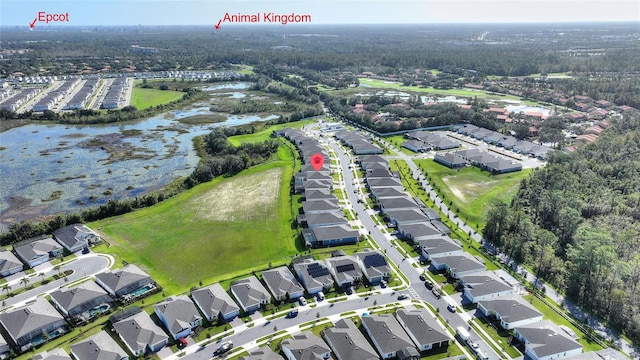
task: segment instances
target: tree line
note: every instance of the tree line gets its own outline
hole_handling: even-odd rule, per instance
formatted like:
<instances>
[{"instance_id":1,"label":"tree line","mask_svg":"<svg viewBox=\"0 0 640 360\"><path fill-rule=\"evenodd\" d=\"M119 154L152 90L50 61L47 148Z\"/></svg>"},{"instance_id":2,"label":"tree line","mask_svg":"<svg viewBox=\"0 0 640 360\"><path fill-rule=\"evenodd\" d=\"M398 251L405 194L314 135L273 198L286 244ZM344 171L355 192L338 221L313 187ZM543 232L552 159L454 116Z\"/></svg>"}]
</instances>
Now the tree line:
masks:
<instances>
[{"instance_id":1,"label":"tree line","mask_svg":"<svg viewBox=\"0 0 640 360\"><path fill-rule=\"evenodd\" d=\"M532 266L537 275L563 291L580 306L596 315L611 326L624 332L636 343L640 341L640 117L627 117L619 120L611 120L611 126L601 134L598 140L571 153L555 152L550 154L547 166L538 169L521 182L519 189L510 204L496 203L490 208L484 232L485 238L499 247L509 256Z\"/></svg>"}]
</instances>

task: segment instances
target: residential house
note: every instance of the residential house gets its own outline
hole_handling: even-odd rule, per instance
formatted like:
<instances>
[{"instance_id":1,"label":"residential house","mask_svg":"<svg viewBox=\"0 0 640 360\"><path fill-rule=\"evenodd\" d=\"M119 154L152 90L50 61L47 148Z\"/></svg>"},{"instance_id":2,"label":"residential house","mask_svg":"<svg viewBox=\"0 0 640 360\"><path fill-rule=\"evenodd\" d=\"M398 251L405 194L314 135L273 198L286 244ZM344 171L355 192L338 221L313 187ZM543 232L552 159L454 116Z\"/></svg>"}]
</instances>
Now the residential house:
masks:
<instances>
[{"instance_id":1,"label":"residential house","mask_svg":"<svg viewBox=\"0 0 640 360\"><path fill-rule=\"evenodd\" d=\"M429 222L429 218L421 211L416 206L414 209L398 210L390 210L385 212L386 217L389 222L400 228L404 225Z\"/></svg>"},{"instance_id":2,"label":"residential house","mask_svg":"<svg viewBox=\"0 0 640 360\"><path fill-rule=\"evenodd\" d=\"M66 351L61 348L57 348L49 351L43 351L31 357L31 360L72 360L68 353Z\"/></svg>"},{"instance_id":3,"label":"residential house","mask_svg":"<svg viewBox=\"0 0 640 360\"><path fill-rule=\"evenodd\" d=\"M321 333L324 339L331 349L338 360L377 360L379 357L375 350L360 331L355 325L352 320L348 319L341 319L336 322L334 327L326 329Z\"/></svg>"},{"instance_id":4,"label":"residential house","mask_svg":"<svg viewBox=\"0 0 640 360\"><path fill-rule=\"evenodd\" d=\"M404 359L420 359L420 355L417 351L415 346L396 318L390 314L385 314L381 315L372 315L362 317L362 326L367 333L374 347L382 359L389 359L393 358Z\"/></svg>"},{"instance_id":5,"label":"residential house","mask_svg":"<svg viewBox=\"0 0 640 360\"><path fill-rule=\"evenodd\" d=\"M164 331L157 325L153 321L147 312L142 311L125 318L112 324L113 328L121 340L132 354L136 357L140 357L148 354L157 352L168 344L168 337Z\"/></svg>"},{"instance_id":6,"label":"residential house","mask_svg":"<svg viewBox=\"0 0 640 360\"><path fill-rule=\"evenodd\" d=\"M422 257L427 260L431 260L432 256L448 256L462 253L463 249L461 245L456 241L448 237L436 237L438 238L426 239L422 239L415 242L420 246L421 252Z\"/></svg>"},{"instance_id":7,"label":"residential house","mask_svg":"<svg viewBox=\"0 0 640 360\"><path fill-rule=\"evenodd\" d=\"M504 296L513 293L514 290L512 286L505 281L501 279L493 272L481 272L460 277L460 283L464 286L463 297L472 303Z\"/></svg>"},{"instance_id":8,"label":"residential house","mask_svg":"<svg viewBox=\"0 0 640 360\"><path fill-rule=\"evenodd\" d=\"M493 299L478 301L477 310L482 313L485 317L493 317L500 321L500 326L504 329L508 330L538 322L543 321L543 314L538 311L531 305L518 295L513 294Z\"/></svg>"},{"instance_id":9,"label":"residential house","mask_svg":"<svg viewBox=\"0 0 640 360\"><path fill-rule=\"evenodd\" d=\"M427 310L423 308L421 309L409 310L401 309L397 311L395 315L397 320L407 333L417 347L419 351L425 351L433 349L438 349L449 345L451 338L441 324L439 324L434 315Z\"/></svg>"},{"instance_id":10,"label":"residential house","mask_svg":"<svg viewBox=\"0 0 640 360\"><path fill-rule=\"evenodd\" d=\"M319 247L339 245L350 244L354 244L358 241L359 235L358 231L345 224L338 225L324 226L304 229L300 232L307 247Z\"/></svg>"},{"instance_id":11,"label":"residential house","mask_svg":"<svg viewBox=\"0 0 640 360\"><path fill-rule=\"evenodd\" d=\"M444 256L435 256L431 257L431 266L437 270L446 270L451 277L458 279L464 276L485 270L485 265L481 263L473 257L463 252L464 253Z\"/></svg>"},{"instance_id":12,"label":"residential house","mask_svg":"<svg viewBox=\"0 0 640 360\"><path fill-rule=\"evenodd\" d=\"M383 199L392 198L406 197L407 193L398 188L386 188L376 188L372 189L370 193L370 197L375 201L379 201Z\"/></svg>"},{"instance_id":13,"label":"residential house","mask_svg":"<svg viewBox=\"0 0 640 360\"><path fill-rule=\"evenodd\" d=\"M267 290L254 275L237 281L231 284L230 290L233 295L243 310L247 313L252 313L258 310L263 305L267 305L271 300L271 296Z\"/></svg>"},{"instance_id":14,"label":"residential house","mask_svg":"<svg viewBox=\"0 0 640 360\"><path fill-rule=\"evenodd\" d=\"M280 345L282 352L288 360L318 360L329 359L331 355L331 349L318 337L309 331L305 331L299 334L293 335L293 339L286 339L281 342Z\"/></svg>"},{"instance_id":15,"label":"residential house","mask_svg":"<svg viewBox=\"0 0 640 360\"><path fill-rule=\"evenodd\" d=\"M191 298L210 323L222 322L226 322L230 321L239 315L239 307L233 300L229 294L225 291L219 283L216 283L209 286L191 291Z\"/></svg>"},{"instance_id":16,"label":"residential house","mask_svg":"<svg viewBox=\"0 0 640 360\"><path fill-rule=\"evenodd\" d=\"M146 287L150 288L154 287L154 282L151 277L135 265L130 264L120 269L107 271L96 275L96 282L106 290L112 296L118 298L124 297L140 290Z\"/></svg>"},{"instance_id":17,"label":"residential house","mask_svg":"<svg viewBox=\"0 0 640 360\"><path fill-rule=\"evenodd\" d=\"M378 189L379 188L396 188L403 189L402 183L400 179L393 177L388 177L386 178L375 178L367 181L367 187L371 189L374 188Z\"/></svg>"},{"instance_id":18,"label":"residential house","mask_svg":"<svg viewBox=\"0 0 640 360\"><path fill-rule=\"evenodd\" d=\"M305 259L304 261L293 264L293 268L300 281L310 295L313 295L321 291L327 290L334 286L334 280L327 266L323 262L309 259Z\"/></svg>"},{"instance_id":19,"label":"residential house","mask_svg":"<svg viewBox=\"0 0 640 360\"><path fill-rule=\"evenodd\" d=\"M392 198L382 199L378 200L378 203L381 213L386 213L387 211L398 210L403 210L418 209L418 204L409 197L399 197L397 198Z\"/></svg>"},{"instance_id":20,"label":"residential house","mask_svg":"<svg viewBox=\"0 0 640 360\"><path fill-rule=\"evenodd\" d=\"M9 345L2 335L0 333L0 359L5 359L9 357L11 349Z\"/></svg>"},{"instance_id":21,"label":"residential house","mask_svg":"<svg viewBox=\"0 0 640 360\"><path fill-rule=\"evenodd\" d=\"M548 360L559 359L580 354L582 351L582 345L573 339L562 329L549 320L542 321L521 326L514 328L514 334L525 346L525 355L534 360Z\"/></svg>"},{"instance_id":22,"label":"residential house","mask_svg":"<svg viewBox=\"0 0 640 360\"><path fill-rule=\"evenodd\" d=\"M89 245L100 241L99 235L83 224L72 224L53 231L53 238L57 241L66 249L71 253L79 251L89 246Z\"/></svg>"},{"instance_id":23,"label":"residential house","mask_svg":"<svg viewBox=\"0 0 640 360\"><path fill-rule=\"evenodd\" d=\"M0 277L4 277L12 275L19 272L23 270L24 264L10 251L2 250L4 251L0 251Z\"/></svg>"},{"instance_id":24,"label":"residential house","mask_svg":"<svg viewBox=\"0 0 640 360\"><path fill-rule=\"evenodd\" d=\"M77 286L70 288L58 289L50 294L52 304L66 317L81 320L86 320L105 312L110 309L113 298L102 288L96 283L92 281L86 281Z\"/></svg>"},{"instance_id":25,"label":"residential house","mask_svg":"<svg viewBox=\"0 0 640 360\"><path fill-rule=\"evenodd\" d=\"M450 168L460 168L464 167L467 163L465 160L457 156L454 153L448 152L446 153L439 153L434 156L434 161L442 165L446 166Z\"/></svg>"},{"instance_id":26,"label":"residential house","mask_svg":"<svg viewBox=\"0 0 640 360\"><path fill-rule=\"evenodd\" d=\"M332 194L330 190L326 189L316 189L314 190L304 191L302 195L303 199L308 202L310 201L325 200L331 200L336 199L336 195Z\"/></svg>"},{"instance_id":27,"label":"residential house","mask_svg":"<svg viewBox=\"0 0 640 360\"><path fill-rule=\"evenodd\" d=\"M258 349L250 352L249 355L240 357L240 360L285 360L282 356L276 353L267 346Z\"/></svg>"},{"instance_id":28,"label":"residential house","mask_svg":"<svg viewBox=\"0 0 640 360\"><path fill-rule=\"evenodd\" d=\"M297 220L299 224L308 228L313 228L331 226L347 225L348 223L342 212L336 211L330 211L328 212L323 212L307 214L298 215Z\"/></svg>"},{"instance_id":29,"label":"residential house","mask_svg":"<svg viewBox=\"0 0 640 360\"><path fill-rule=\"evenodd\" d=\"M70 352L74 359L79 360L128 360L128 355L106 331L103 330L95 335L85 340L70 346Z\"/></svg>"},{"instance_id":30,"label":"residential house","mask_svg":"<svg viewBox=\"0 0 640 360\"><path fill-rule=\"evenodd\" d=\"M194 329L202 324L202 318L200 314L191 299L185 295L173 297L169 297L160 303L154 305L154 311L170 335L176 340L190 335Z\"/></svg>"},{"instance_id":31,"label":"residential house","mask_svg":"<svg viewBox=\"0 0 640 360\"><path fill-rule=\"evenodd\" d=\"M419 223L408 223L398 226L398 230L399 234L402 238L416 242L420 240L440 238L444 235L443 232L437 229L431 224L428 222L423 222Z\"/></svg>"},{"instance_id":32,"label":"residential house","mask_svg":"<svg viewBox=\"0 0 640 360\"><path fill-rule=\"evenodd\" d=\"M262 272L262 279L271 293L277 301L285 301L291 299L297 299L304 295L304 289L287 266L280 267Z\"/></svg>"},{"instance_id":33,"label":"residential house","mask_svg":"<svg viewBox=\"0 0 640 360\"><path fill-rule=\"evenodd\" d=\"M313 201L302 201L302 209L304 214L321 213L331 211L340 211L340 208L336 199L329 199Z\"/></svg>"},{"instance_id":34,"label":"residential house","mask_svg":"<svg viewBox=\"0 0 640 360\"><path fill-rule=\"evenodd\" d=\"M361 280L363 274L356 260L350 256L345 255L343 256L333 257L326 259L327 266L335 281L337 286L342 287L350 286Z\"/></svg>"},{"instance_id":35,"label":"residential house","mask_svg":"<svg viewBox=\"0 0 640 360\"><path fill-rule=\"evenodd\" d=\"M25 306L12 309L0 314L0 323L9 337L11 344L18 353L23 352L42 343L55 338L65 333L68 329L68 324L60 313L43 297L37 297L35 301L27 304ZM42 335L46 333L46 337Z\"/></svg>"},{"instance_id":36,"label":"residential house","mask_svg":"<svg viewBox=\"0 0 640 360\"><path fill-rule=\"evenodd\" d=\"M23 245L14 246L14 251L21 260L31 268L46 262L51 258L55 258L63 253L63 247L57 242L51 238L47 238L39 240L35 240Z\"/></svg>"},{"instance_id":37,"label":"residential house","mask_svg":"<svg viewBox=\"0 0 640 360\"><path fill-rule=\"evenodd\" d=\"M406 148L414 152L426 152L430 150L431 150L431 146L430 146L422 141L418 140L406 140L402 145L402 147Z\"/></svg>"},{"instance_id":38,"label":"residential house","mask_svg":"<svg viewBox=\"0 0 640 360\"><path fill-rule=\"evenodd\" d=\"M360 267L364 275L371 284L375 284L379 283L384 279L389 277L391 272L390 266L385 256L380 251L376 250L365 249L361 252L352 254L360 266Z\"/></svg>"}]
</instances>

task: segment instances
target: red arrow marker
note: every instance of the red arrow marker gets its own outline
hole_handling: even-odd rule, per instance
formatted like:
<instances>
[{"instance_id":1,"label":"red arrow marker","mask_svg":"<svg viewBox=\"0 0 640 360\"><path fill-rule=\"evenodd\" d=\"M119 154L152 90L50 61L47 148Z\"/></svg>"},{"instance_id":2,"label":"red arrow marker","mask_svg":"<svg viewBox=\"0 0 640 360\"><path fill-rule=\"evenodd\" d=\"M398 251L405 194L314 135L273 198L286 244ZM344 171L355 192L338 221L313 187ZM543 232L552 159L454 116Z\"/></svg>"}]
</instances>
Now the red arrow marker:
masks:
<instances>
[{"instance_id":1,"label":"red arrow marker","mask_svg":"<svg viewBox=\"0 0 640 360\"><path fill-rule=\"evenodd\" d=\"M222 22L222 19L220 19L217 24L216 26L215 24L215 29L218 30L219 30L221 22Z\"/></svg>"},{"instance_id":2,"label":"red arrow marker","mask_svg":"<svg viewBox=\"0 0 640 360\"><path fill-rule=\"evenodd\" d=\"M317 173L320 169L321 169L323 165L325 160L323 155L318 153L316 153L311 156L311 164Z\"/></svg>"},{"instance_id":3,"label":"red arrow marker","mask_svg":"<svg viewBox=\"0 0 640 360\"><path fill-rule=\"evenodd\" d=\"M37 22L37 18L38 17L34 18L33 23L32 21L29 25L30 29L33 29L35 26L36 20Z\"/></svg>"}]
</instances>

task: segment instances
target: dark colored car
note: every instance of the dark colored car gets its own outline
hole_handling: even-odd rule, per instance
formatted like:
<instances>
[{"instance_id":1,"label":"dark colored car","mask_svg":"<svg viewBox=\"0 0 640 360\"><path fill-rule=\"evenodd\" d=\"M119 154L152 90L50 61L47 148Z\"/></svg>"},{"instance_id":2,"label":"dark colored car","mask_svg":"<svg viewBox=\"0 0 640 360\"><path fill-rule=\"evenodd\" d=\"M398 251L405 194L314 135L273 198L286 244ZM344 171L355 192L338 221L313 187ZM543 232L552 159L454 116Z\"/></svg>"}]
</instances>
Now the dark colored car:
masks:
<instances>
[{"instance_id":1,"label":"dark colored car","mask_svg":"<svg viewBox=\"0 0 640 360\"><path fill-rule=\"evenodd\" d=\"M287 313L286 317L289 318L294 318L298 316L298 310L293 310L288 313Z\"/></svg>"},{"instance_id":2,"label":"dark colored car","mask_svg":"<svg viewBox=\"0 0 640 360\"><path fill-rule=\"evenodd\" d=\"M409 297L405 294L400 294L397 299L400 300L404 300L408 298Z\"/></svg>"},{"instance_id":3,"label":"dark colored car","mask_svg":"<svg viewBox=\"0 0 640 360\"><path fill-rule=\"evenodd\" d=\"M229 341L228 341L224 343L214 351L214 355L220 355L225 353L229 351L233 348L233 342Z\"/></svg>"},{"instance_id":4,"label":"dark colored car","mask_svg":"<svg viewBox=\"0 0 640 360\"><path fill-rule=\"evenodd\" d=\"M425 281L426 279L425 275L424 274L420 274L419 278L421 281Z\"/></svg>"},{"instance_id":5,"label":"dark colored car","mask_svg":"<svg viewBox=\"0 0 640 360\"><path fill-rule=\"evenodd\" d=\"M426 288L430 290L434 289L433 288L433 284L432 282L427 280L426 282L425 280L425 284L424 282Z\"/></svg>"},{"instance_id":6,"label":"dark colored car","mask_svg":"<svg viewBox=\"0 0 640 360\"><path fill-rule=\"evenodd\" d=\"M455 307L453 305L449 304L447 307L447 308L450 312L455 313L456 311Z\"/></svg>"},{"instance_id":7,"label":"dark colored car","mask_svg":"<svg viewBox=\"0 0 640 360\"><path fill-rule=\"evenodd\" d=\"M179 338L177 341L177 348L180 349L184 349L188 344L187 340L184 338Z\"/></svg>"}]
</instances>

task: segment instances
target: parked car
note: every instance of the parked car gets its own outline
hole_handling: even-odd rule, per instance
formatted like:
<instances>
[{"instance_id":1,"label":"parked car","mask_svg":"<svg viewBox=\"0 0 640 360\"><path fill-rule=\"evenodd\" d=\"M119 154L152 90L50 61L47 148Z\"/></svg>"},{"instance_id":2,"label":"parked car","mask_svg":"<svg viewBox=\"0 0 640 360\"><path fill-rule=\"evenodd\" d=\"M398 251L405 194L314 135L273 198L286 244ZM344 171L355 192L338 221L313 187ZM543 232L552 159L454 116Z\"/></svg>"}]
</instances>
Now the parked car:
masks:
<instances>
[{"instance_id":1,"label":"parked car","mask_svg":"<svg viewBox=\"0 0 640 360\"><path fill-rule=\"evenodd\" d=\"M386 288L387 286L387 282L384 280L383 279L380 283L381 288Z\"/></svg>"},{"instance_id":2,"label":"parked car","mask_svg":"<svg viewBox=\"0 0 640 360\"><path fill-rule=\"evenodd\" d=\"M317 300L317 301L321 301L325 299L325 296L323 292L321 291L316 294Z\"/></svg>"},{"instance_id":3,"label":"parked car","mask_svg":"<svg viewBox=\"0 0 640 360\"><path fill-rule=\"evenodd\" d=\"M299 299L299 303L302 307L303 306L307 305L306 299L304 297L300 297Z\"/></svg>"},{"instance_id":4,"label":"parked car","mask_svg":"<svg viewBox=\"0 0 640 360\"><path fill-rule=\"evenodd\" d=\"M426 279L426 278L424 274L421 274L420 273L419 278L421 281L425 281Z\"/></svg>"},{"instance_id":5,"label":"parked car","mask_svg":"<svg viewBox=\"0 0 640 360\"><path fill-rule=\"evenodd\" d=\"M451 312L455 313L456 312L456 308L451 304L450 303L447 307L447 309Z\"/></svg>"},{"instance_id":6,"label":"parked car","mask_svg":"<svg viewBox=\"0 0 640 360\"><path fill-rule=\"evenodd\" d=\"M400 300L404 300L408 298L409 297L405 294L402 294L398 295L397 299Z\"/></svg>"},{"instance_id":7,"label":"parked car","mask_svg":"<svg viewBox=\"0 0 640 360\"><path fill-rule=\"evenodd\" d=\"M226 342L220 345L214 352L214 356L220 355L225 353L229 351L233 348L233 342L231 341L226 341Z\"/></svg>"},{"instance_id":8,"label":"parked car","mask_svg":"<svg viewBox=\"0 0 640 360\"><path fill-rule=\"evenodd\" d=\"M184 338L179 338L177 341L177 348L180 349L184 349L188 344L187 340Z\"/></svg>"},{"instance_id":9,"label":"parked car","mask_svg":"<svg viewBox=\"0 0 640 360\"><path fill-rule=\"evenodd\" d=\"M430 290L434 289L433 288L433 283L431 281L427 280L426 282L425 280L425 284L424 282L426 288Z\"/></svg>"}]
</instances>

